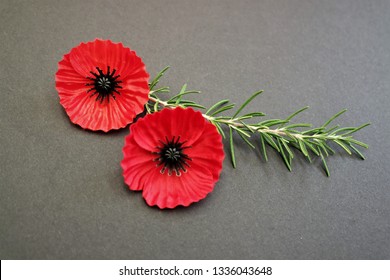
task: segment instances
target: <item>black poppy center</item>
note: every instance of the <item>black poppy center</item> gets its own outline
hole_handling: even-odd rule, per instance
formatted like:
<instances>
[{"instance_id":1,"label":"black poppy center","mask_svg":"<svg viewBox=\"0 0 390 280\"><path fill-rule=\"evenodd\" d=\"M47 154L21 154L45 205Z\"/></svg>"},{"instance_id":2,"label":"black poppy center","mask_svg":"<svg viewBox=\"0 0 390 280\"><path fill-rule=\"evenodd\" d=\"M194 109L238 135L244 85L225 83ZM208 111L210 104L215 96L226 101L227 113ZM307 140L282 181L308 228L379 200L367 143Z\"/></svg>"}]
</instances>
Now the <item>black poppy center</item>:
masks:
<instances>
[{"instance_id":1,"label":"black poppy center","mask_svg":"<svg viewBox=\"0 0 390 280\"><path fill-rule=\"evenodd\" d=\"M108 102L109 102L110 95L115 101L115 93L120 95L120 92L117 90L123 88L119 84L123 82L118 79L120 75L115 76L116 70L115 68L111 73L110 71L110 66L107 66L107 72L105 73L98 67L96 67L97 72L89 71L93 76L89 77L85 77L92 81L85 85L92 87L86 93L92 92L91 97L96 95L96 101L100 100L101 104L106 97Z\"/></svg>"},{"instance_id":2,"label":"black poppy center","mask_svg":"<svg viewBox=\"0 0 390 280\"><path fill-rule=\"evenodd\" d=\"M161 146L156 147L159 151L154 153L159 156L154 160L158 162L157 166L162 166L161 173L164 174L165 170L168 170L168 175L172 175L172 171L175 171L176 176L180 176L182 171L187 173L187 167L191 167L187 162L192 160L184 151L192 146L187 146L183 145L188 141L180 142L180 135L176 139L175 135L170 141L166 136L165 142L160 139Z\"/></svg>"}]
</instances>

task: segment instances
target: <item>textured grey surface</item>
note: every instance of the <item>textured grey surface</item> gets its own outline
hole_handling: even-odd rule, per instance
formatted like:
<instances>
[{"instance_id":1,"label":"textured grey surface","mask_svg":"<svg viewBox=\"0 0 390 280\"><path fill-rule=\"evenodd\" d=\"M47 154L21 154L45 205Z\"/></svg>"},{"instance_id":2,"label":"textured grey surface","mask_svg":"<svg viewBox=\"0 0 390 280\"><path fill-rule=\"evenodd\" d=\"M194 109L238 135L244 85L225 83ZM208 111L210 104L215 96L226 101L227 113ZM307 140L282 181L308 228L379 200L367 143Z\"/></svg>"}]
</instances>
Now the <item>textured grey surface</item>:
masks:
<instances>
[{"instance_id":1,"label":"textured grey surface","mask_svg":"<svg viewBox=\"0 0 390 280\"><path fill-rule=\"evenodd\" d=\"M390 259L390 244L389 132L390 50L390 1L300 1L28 1L0 0L1 49L0 88L0 258L8 259L249 259ZM195 99L207 106L223 98L229 98L238 103L260 88L266 92L249 107L267 112L269 117L283 117L306 104L312 108L297 119L318 124L344 107L350 110L338 123L346 126L372 122L371 126L358 133L355 137L370 144L366 161L339 154L328 160L333 175L330 179L324 175L318 161L309 166L298 156L291 173L287 171L278 155L271 153L268 164L243 144L237 150L238 168L234 171L227 156L221 178L212 194L202 201L189 207L166 211L148 207L140 194L128 191L123 182L120 165L122 147L128 128L107 134L87 132L71 124L60 104L54 85L54 75L61 56L82 41L90 41L96 37L120 41L134 49L143 59L152 76L169 63L172 68L162 81L176 90L186 81L190 88L201 90L204 94Z\"/></svg>"}]
</instances>

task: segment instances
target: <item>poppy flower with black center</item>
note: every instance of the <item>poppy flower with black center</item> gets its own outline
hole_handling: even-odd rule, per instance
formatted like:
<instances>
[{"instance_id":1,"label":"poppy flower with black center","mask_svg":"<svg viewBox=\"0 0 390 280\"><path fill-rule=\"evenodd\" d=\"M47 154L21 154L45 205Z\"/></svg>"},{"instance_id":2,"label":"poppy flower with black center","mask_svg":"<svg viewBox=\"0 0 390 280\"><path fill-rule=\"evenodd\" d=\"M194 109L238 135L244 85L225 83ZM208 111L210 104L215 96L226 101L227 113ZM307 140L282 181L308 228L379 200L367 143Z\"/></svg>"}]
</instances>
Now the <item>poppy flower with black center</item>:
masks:
<instances>
[{"instance_id":1,"label":"poppy flower with black center","mask_svg":"<svg viewBox=\"0 0 390 280\"><path fill-rule=\"evenodd\" d=\"M148 83L149 76L141 59L135 52L126 47L121 43L114 43L109 40L102 40L96 39L95 41L81 44L71 50L69 54L64 55L58 66L58 70L55 77L57 90L59 94L60 101L71 121L85 129L106 131L122 128L131 123L136 115L142 112L148 99L149 88Z\"/></svg>"},{"instance_id":2,"label":"poppy flower with black center","mask_svg":"<svg viewBox=\"0 0 390 280\"><path fill-rule=\"evenodd\" d=\"M141 191L148 205L152 206L156 205L160 208L173 208L179 205L187 206L204 198L213 190L215 184L218 180L221 172L224 155L222 140L214 125L204 119L201 113L190 108L184 109L179 107L175 109L164 109L159 112L147 115L132 125L130 134L126 137L123 151L124 157L121 163L125 182L131 190Z\"/></svg>"}]
</instances>

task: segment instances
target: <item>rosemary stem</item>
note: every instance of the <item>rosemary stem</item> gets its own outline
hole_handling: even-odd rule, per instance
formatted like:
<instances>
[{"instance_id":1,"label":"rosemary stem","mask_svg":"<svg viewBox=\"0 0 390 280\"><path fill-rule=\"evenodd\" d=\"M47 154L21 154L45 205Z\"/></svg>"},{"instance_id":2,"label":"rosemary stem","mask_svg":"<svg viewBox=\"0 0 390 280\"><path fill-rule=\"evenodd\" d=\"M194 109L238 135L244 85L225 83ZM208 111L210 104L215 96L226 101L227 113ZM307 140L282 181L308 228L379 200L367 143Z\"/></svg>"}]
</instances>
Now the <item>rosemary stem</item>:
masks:
<instances>
[{"instance_id":1,"label":"rosemary stem","mask_svg":"<svg viewBox=\"0 0 390 280\"><path fill-rule=\"evenodd\" d=\"M169 104L166 102L162 100L152 97L151 95L153 92L152 90L149 94L149 100L155 103L157 103L163 105L165 107L178 107L173 104ZM170 105L174 105L175 106L170 106Z\"/></svg>"},{"instance_id":2,"label":"rosemary stem","mask_svg":"<svg viewBox=\"0 0 390 280\"><path fill-rule=\"evenodd\" d=\"M223 119L218 119L214 117L204 114L202 114L204 118L212 122L215 122L222 123L229 126L241 128L247 127L254 131L256 131L262 133L268 133L281 136L286 137L292 136L299 139L313 139L320 138L320 136L313 134L315 135L305 135L298 133L288 133L288 134L283 131L283 129L272 129L268 127L261 128L254 126L250 125L246 125L246 126L241 123L238 122L234 119L227 120ZM327 138L329 140L340 139L339 135L328 135Z\"/></svg>"},{"instance_id":3,"label":"rosemary stem","mask_svg":"<svg viewBox=\"0 0 390 280\"><path fill-rule=\"evenodd\" d=\"M214 125L222 137L229 140L231 159L233 167L236 167L233 134L240 136L242 140L252 148L257 149L249 139L253 135L258 135L261 144L260 149L265 160L267 160L267 152L266 145L272 148L279 153L288 169L292 170L292 160L294 156L293 148L300 152L312 163L311 156L316 156L321 158L326 175L329 176L330 174L325 158L335 153L329 144L334 144L341 148L350 155L355 152L361 159L365 159L363 155L356 146L368 148L368 145L353 138L351 134L356 132L369 125L368 123L355 127L341 127L338 125L331 127L327 126L347 110L344 109L331 117L321 126L315 128L309 123L291 123L291 119L308 108L307 106L302 108L291 114L286 119L271 119L259 121L248 121L252 119L265 116L262 112L252 112L244 114L240 114L243 110L252 100L263 92L262 90L254 93L245 101L241 105L232 116L226 116L224 112L231 110L235 108L235 104L226 99L218 101L207 109L203 106L191 100L184 99L183 97L200 91L187 90L187 84L184 84L179 93L165 100L161 100L159 94L170 92L169 87L156 87L160 79L169 68L167 67L160 71L157 75L149 84L149 100L145 105L145 109L148 114L160 111L164 108L175 108L179 107L184 108L192 107L207 110L202 115L204 118ZM222 129L222 125L228 126L228 131ZM305 130L301 129L308 126L311 129Z\"/></svg>"},{"instance_id":4,"label":"rosemary stem","mask_svg":"<svg viewBox=\"0 0 390 280\"><path fill-rule=\"evenodd\" d=\"M268 127L260 128L255 126L249 125L245 126L249 128L260 133L268 133L285 137L290 135L296 138L301 139L305 138L312 139L319 138L315 135L305 135L297 133L290 133L288 134L283 131L283 129L272 129ZM236 119L218 119L212 116L206 115L207 114L202 114L203 117L211 122L216 122L224 124L230 127L241 128L246 127L241 123L237 122ZM180 107L180 105L174 104L170 104L167 102L157 98L152 97L151 95L153 92L152 90L149 94L149 100L155 103L161 104L163 107L167 107L172 108ZM339 135L331 136L329 134L328 139L330 140L339 139Z\"/></svg>"},{"instance_id":5,"label":"rosemary stem","mask_svg":"<svg viewBox=\"0 0 390 280\"><path fill-rule=\"evenodd\" d=\"M229 120L222 119L218 119L214 117L204 114L202 114L204 118L212 122L217 122L222 123L229 126L241 128L245 127L243 124L238 122L234 119L227 119ZM276 134L282 136L287 136L287 134L281 130L279 129L270 129L269 127L261 128L256 127L251 125L247 125L245 126L255 131L266 133ZM303 135L298 134L301 136Z\"/></svg>"}]
</instances>

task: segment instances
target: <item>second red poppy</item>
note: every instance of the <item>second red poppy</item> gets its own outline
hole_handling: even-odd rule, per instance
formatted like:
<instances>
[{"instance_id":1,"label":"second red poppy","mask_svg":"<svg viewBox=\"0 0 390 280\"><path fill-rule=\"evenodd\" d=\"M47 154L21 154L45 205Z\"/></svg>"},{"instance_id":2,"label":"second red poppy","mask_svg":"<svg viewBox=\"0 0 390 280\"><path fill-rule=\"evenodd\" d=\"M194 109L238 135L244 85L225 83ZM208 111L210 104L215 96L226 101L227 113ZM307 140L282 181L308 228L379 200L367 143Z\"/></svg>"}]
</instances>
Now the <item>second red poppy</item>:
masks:
<instances>
[{"instance_id":1,"label":"second red poppy","mask_svg":"<svg viewBox=\"0 0 390 280\"><path fill-rule=\"evenodd\" d=\"M125 182L131 190L141 190L148 205L152 206L156 205L160 208L173 208L179 205L187 206L204 198L213 190L222 170L222 164L224 157L222 139L215 126L206 120L201 113L190 108L184 109L179 107L175 109L164 109L159 112L148 115L141 119L131 126L131 133L126 137L123 151L124 157L121 163Z\"/></svg>"}]
</instances>

